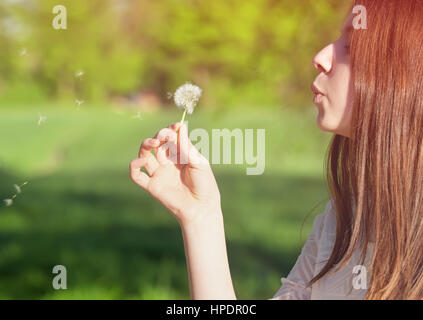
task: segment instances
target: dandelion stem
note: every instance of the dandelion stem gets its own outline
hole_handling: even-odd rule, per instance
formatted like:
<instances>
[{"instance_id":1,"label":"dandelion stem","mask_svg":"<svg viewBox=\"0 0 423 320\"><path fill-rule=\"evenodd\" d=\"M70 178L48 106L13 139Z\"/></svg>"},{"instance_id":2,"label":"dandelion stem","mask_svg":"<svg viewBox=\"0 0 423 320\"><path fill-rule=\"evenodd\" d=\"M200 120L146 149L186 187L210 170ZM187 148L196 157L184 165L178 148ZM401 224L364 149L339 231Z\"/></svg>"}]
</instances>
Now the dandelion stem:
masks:
<instances>
[{"instance_id":1,"label":"dandelion stem","mask_svg":"<svg viewBox=\"0 0 423 320\"><path fill-rule=\"evenodd\" d=\"M186 107L184 110L184 111L181 121L180 120L181 125L182 125L185 119L187 111Z\"/></svg>"},{"instance_id":2,"label":"dandelion stem","mask_svg":"<svg viewBox=\"0 0 423 320\"><path fill-rule=\"evenodd\" d=\"M182 120L181 118L179 129L178 127L177 131L179 134L179 130L182 125L183 125L187 112L187 108L185 108L183 113ZM177 145L179 145L179 135L177 135Z\"/></svg>"}]
</instances>

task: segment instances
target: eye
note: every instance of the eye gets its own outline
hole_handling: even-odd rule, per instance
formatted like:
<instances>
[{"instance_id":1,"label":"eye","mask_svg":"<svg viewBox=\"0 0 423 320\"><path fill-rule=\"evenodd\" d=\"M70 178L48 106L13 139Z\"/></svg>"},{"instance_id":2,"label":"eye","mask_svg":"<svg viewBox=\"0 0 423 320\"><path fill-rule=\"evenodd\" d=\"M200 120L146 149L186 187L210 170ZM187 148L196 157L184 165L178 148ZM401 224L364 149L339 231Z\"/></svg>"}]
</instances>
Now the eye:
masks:
<instances>
[{"instance_id":1,"label":"eye","mask_svg":"<svg viewBox=\"0 0 423 320\"><path fill-rule=\"evenodd\" d=\"M344 48L345 48L348 53L350 49L350 46L349 45L345 45Z\"/></svg>"}]
</instances>

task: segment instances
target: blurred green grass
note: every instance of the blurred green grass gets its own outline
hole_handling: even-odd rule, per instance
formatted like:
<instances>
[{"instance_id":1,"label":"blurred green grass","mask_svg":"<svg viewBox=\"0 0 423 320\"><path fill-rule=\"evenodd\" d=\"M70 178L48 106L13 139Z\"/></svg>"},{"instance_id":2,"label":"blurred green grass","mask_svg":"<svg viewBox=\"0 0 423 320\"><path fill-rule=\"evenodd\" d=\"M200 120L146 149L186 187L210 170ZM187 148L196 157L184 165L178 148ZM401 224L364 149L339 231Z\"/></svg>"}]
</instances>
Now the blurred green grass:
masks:
<instances>
[{"instance_id":1,"label":"blurred green grass","mask_svg":"<svg viewBox=\"0 0 423 320\"><path fill-rule=\"evenodd\" d=\"M0 299L189 299L189 289L182 238L179 226L170 214L128 178L128 164L136 155L142 139L154 135L157 130L179 120L182 114L176 112L142 113L142 120L135 118L136 111L116 111L85 106L79 110L58 106L33 107L29 108L0 109L0 199L6 199L14 193L13 185L29 181L11 207L0 206ZM324 156L329 137L317 129L313 107L305 113L286 109L252 107L247 109L233 109L218 113L204 112L200 109L189 118L189 129L203 128L210 132L217 128L266 129L266 170L262 176L246 176L245 165L212 165L221 191L229 259L235 290L239 299L268 299L280 288L280 277L288 275L311 229L314 216L322 211L328 198L323 171ZM52 267L59 264L66 266L68 275L68 290L57 291L52 288ZM46 122L37 126L39 114L47 116Z\"/></svg>"}]
</instances>

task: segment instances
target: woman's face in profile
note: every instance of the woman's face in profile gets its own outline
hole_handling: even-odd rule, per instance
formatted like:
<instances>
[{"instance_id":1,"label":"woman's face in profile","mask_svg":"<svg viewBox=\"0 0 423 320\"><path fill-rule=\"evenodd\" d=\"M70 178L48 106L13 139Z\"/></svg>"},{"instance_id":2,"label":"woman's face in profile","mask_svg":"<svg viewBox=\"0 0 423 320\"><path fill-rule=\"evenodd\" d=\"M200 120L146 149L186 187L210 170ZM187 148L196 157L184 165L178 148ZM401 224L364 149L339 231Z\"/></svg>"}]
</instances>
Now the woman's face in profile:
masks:
<instances>
[{"instance_id":1,"label":"woman's face in profile","mask_svg":"<svg viewBox=\"0 0 423 320\"><path fill-rule=\"evenodd\" d=\"M321 92L315 96L314 102L318 109L317 123L321 130L331 132L348 137L350 137L351 119L351 112L353 97L353 91L351 77L349 50L349 37L352 30L352 16L350 15L345 23L340 36L336 41L328 45L319 52L313 59L313 66L321 72L316 78L312 85L312 92Z\"/></svg>"}]
</instances>

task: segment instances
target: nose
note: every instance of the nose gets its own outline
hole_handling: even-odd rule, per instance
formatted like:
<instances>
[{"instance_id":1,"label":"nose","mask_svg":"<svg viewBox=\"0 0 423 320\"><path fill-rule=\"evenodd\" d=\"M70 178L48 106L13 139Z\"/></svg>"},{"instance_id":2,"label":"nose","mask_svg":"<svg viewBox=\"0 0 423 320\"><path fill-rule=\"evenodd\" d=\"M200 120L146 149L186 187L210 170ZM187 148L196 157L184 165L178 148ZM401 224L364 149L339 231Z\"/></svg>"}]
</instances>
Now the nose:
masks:
<instances>
[{"instance_id":1,"label":"nose","mask_svg":"<svg viewBox=\"0 0 423 320\"><path fill-rule=\"evenodd\" d=\"M328 73L330 72L332 67L333 49L333 44L330 44L324 48L319 52L315 56L312 61L314 67L318 70L324 73Z\"/></svg>"}]
</instances>

